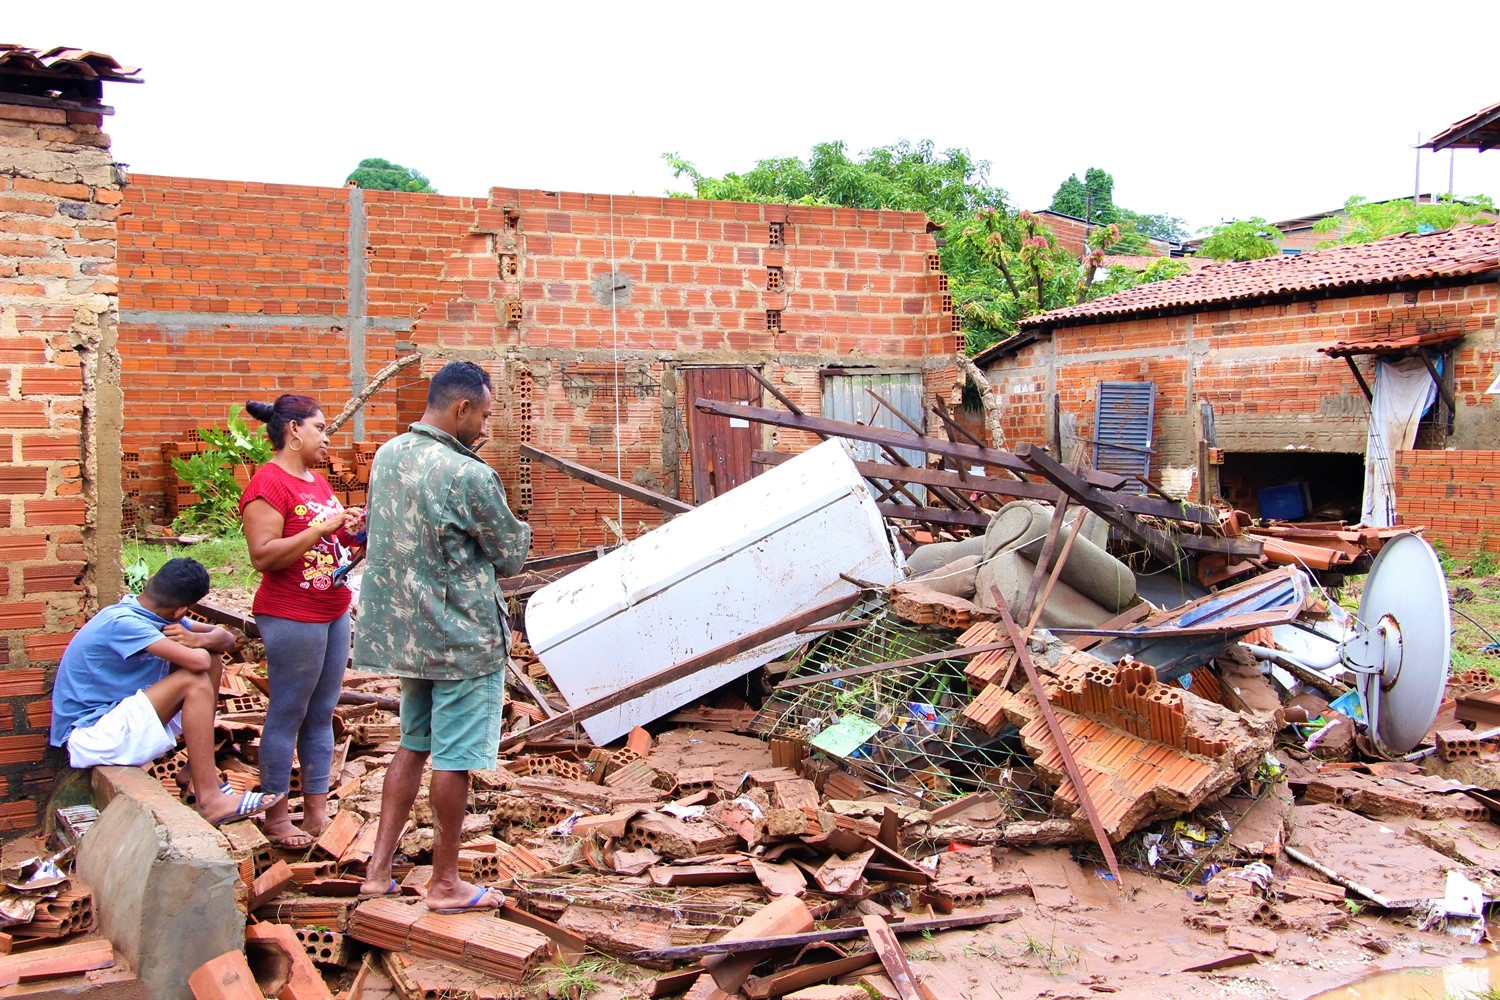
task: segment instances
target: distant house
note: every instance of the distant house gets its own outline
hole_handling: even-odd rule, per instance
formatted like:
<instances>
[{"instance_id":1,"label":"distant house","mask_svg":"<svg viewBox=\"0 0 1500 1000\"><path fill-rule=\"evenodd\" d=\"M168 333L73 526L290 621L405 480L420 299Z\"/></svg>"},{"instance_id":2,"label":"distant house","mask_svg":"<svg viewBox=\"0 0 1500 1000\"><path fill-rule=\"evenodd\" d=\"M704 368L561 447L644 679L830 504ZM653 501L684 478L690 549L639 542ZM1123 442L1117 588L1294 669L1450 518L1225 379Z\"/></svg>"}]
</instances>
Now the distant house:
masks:
<instances>
[{"instance_id":1,"label":"distant house","mask_svg":"<svg viewBox=\"0 0 1500 1000\"><path fill-rule=\"evenodd\" d=\"M1087 241L1090 234L1103 224L1049 210L1037 210L1034 214L1052 230L1058 245L1081 258L1089 252ZM1168 256L1173 247L1168 241L1150 238L1139 256Z\"/></svg>"},{"instance_id":2,"label":"distant house","mask_svg":"<svg viewBox=\"0 0 1500 1000\"><path fill-rule=\"evenodd\" d=\"M1321 232L1316 230L1317 224L1328 218L1344 218L1347 214L1342 206L1335 208L1270 222L1283 236L1282 242L1278 245L1282 256L1292 256L1317 249L1319 244L1336 239L1348 231L1348 225L1342 224L1333 232ZM1195 254L1201 247L1204 237L1198 237L1186 242L1186 249ZM1420 203L1431 203L1435 198L1429 194L1422 194L1415 199ZM1382 199L1378 204L1408 199Z\"/></svg>"},{"instance_id":3,"label":"distant house","mask_svg":"<svg viewBox=\"0 0 1500 1000\"><path fill-rule=\"evenodd\" d=\"M1357 520L1365 513L1367 477L1395 481L1395 500L1384 495L1385 514L1429 527L1462 550L1479 540L1500 552L1500 533L1480 530L1500 472L1500 407L1490 390L1500 364L1495 325L1500 309L1500 227L1485 226L1388 239L1294 256L1212 264L1185 275L1026 319L1017 334L976 358L1004 399L1006 447L1029 441L1059 447L1065 458L1091 464L1120 453L1141 455L1150 478L1176 494L1221 497L1253 514L1287 514L1285 486L1300 495L1292 510ZM1403 384L1413 395L1415 434L1390 436L1387 419L1371 437L1372 393L1397 403ZM1108 448L1132 415L1113 408L1133 386L1148 418L1138 439Z\"/></svg>"},{"instance_id":4,"label":"distant house","mask_svg":"<svg viewBox=\"0 0 1500 1000\"><path fill-rule=\"evenodd\" d=\"M1437 151L1445 149L1473 149L1482 151L1500 147L1500 103L1496 103L1454 123L1423 145Z\"/></svg>"}]
</instances>

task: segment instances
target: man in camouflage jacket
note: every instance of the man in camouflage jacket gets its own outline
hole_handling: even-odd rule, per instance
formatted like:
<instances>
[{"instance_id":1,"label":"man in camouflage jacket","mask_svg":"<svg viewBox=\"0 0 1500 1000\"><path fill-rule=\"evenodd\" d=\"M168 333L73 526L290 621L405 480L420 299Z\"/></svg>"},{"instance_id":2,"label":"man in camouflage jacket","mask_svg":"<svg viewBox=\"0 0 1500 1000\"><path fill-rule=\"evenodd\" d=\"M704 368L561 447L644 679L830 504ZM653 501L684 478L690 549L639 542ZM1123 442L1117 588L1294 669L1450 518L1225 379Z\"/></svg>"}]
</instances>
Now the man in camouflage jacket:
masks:
<instances>
[{"instance_id":1,"label":"man in camouflage jacket","mask_svg":"<svg viewBox=\"0 0 1500 1000\"><path fill-rule=\"evenodd\" d=\"M379 449L372 465L369 488L367 556L354 643L354 668L396 674L401 678L401 746L385 775L377 839L362 892L367 897L398 892L390 873L396 847L430 755L433 771L429 794L435 818L433 873L427 889L427 906L445 912L499 907L505 901L500 891L472 885L458 878L458 852L471 770L494 768L497 758L509 633L497 580L520 571L530 544L530 527L513 517L497 474L471 448L484 436L493 398L489 376L472 362L450 362L432 378L423 419Z\"/></svg>"}]
</instances>

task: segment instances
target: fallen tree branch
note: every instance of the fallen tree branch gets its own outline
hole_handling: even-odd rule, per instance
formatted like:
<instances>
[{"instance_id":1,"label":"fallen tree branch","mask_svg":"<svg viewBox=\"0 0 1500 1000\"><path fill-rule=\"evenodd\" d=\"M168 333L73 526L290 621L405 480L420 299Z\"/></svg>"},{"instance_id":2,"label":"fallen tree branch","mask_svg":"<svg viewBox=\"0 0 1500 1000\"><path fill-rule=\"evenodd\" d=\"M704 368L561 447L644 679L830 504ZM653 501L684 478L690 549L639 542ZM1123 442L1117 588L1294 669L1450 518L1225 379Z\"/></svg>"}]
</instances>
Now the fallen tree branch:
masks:
<instances>
[{"instance_id":1,"label":"fallen tree branch","mask_svg":"<svg viewBox=\"0 0 1500 1000\"><path fill-rule=\"evenodd\" d=\"M346 421L362 408L365 404L382 385L403 369L421 361L421 353L400 358L388 365L376 374L370 381L343 409L327 426L326 431L330 436L337 432Z\"/></svg>"}]
</instances>

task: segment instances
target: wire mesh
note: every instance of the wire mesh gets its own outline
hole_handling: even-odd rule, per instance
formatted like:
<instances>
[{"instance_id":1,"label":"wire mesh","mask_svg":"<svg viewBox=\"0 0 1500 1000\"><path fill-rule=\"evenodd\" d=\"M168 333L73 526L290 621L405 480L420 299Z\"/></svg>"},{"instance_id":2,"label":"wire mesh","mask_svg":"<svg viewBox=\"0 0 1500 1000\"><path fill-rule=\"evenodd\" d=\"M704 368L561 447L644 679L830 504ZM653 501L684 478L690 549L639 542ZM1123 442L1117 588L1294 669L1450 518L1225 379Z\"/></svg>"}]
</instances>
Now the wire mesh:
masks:
<instances>
[{"instance_id":1,"label":"wire mesh","mask_svg":"<svg viewBox=\"0 0 1500 1000\"><path fill-rule=\"evenodd\" d=\"M1049 815L1050 794L1029 788L1033 775L1013 733L1004 730L995 738L965 722L962 711L974 695L964 678L964 658L950 658L908 667L897 667L858 677L834 679L778 690L769 698L750 725L754 734L800 739L876 787L912 795L934 804L984 789L995 793L1011 820ZM857 627L831 632L811 643L786 675L792 679L954 650L954 631L909 623L884 610L855 609L846 616L864 622ZM823 751L811 742L832 726L851 719L867 720L861 726L874 732L846 756Z\"/></svg>"}]
</instances>

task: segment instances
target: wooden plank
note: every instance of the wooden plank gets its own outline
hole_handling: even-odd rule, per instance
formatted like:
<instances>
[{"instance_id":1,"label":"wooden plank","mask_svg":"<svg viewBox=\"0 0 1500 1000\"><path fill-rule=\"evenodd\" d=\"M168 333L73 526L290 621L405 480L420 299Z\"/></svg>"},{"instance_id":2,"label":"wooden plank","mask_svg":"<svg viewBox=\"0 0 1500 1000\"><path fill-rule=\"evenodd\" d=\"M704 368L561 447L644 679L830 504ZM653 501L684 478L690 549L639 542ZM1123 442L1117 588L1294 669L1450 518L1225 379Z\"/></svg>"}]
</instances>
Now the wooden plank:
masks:
<instances>
[{"instance_id":1,"label":"wooden plank","mask_svg":"<svg viewBox=\"0 0 1500 1000\"><path fill-rule=\"evenodd\" d=\"M1048 530L1025 595L1015 611L1016 618L1028 619L1039 595L1043 581L1048 577L1050 566L1053 576L1060 572L1063 560L1059 559L1053 567L1053 559L1069 505L1069 499L1064 494L1057 502L1050 517ZM1080 510L1075 518L1075 528L1081 527L1085 511Z\"/></svg>"},{"instance_id":2,"label":"wooden plank","mask_svg":"<svg viewBox=\"0 0 1500 1000\"><path fill-rule=\"evenodd\" d=\"M709 412L765 423L865 441L895 448L920 451L1009 469L1023 473L1032 473L1033 469L1014 454L977 446L950 442L937 438L811 416L785 414L769 409L738 404L728 404L702 400L697 405ZM1124 477L1096 470L1088 470L1081 475L1090 485L1105 489L1117 489L1127 482Z\"/></svg>"},{"instance_id":3,"label":"wooden plank","mask_svg":"<svg viewBox=\"0 0 1500 1000\"><path fill-rule=\"evenodd\" d=\"M1259 557L1262 553L1261 543L1247 538L1226 539L1210 539L1185 533L1171 534L1145 524L1125 510L1115 496L1104 493L1039 449L1023 443L1016 453L1029 467L1109 523L1142 542L1154 556L1169 565L1175 565L1182 560L1182 550L1196 547L1209 551L1220 551L1229 554Z\"/></svg>"},{"instance_id":4,"label":"wooden plank","mask_svg":"<svg viewBox=\"0 0 1500 1000\"><path fill-rule=\"evenodd\" d=\"M886 503L878 503L877 507L884 517L948 525L959 525L972 527L985 528L990 522L992 515L977 511L957 510Z\"/></svg>"},{"instance_id":5,"label":"wooden plank","mask_svg":"<svg viewBox=\"0 0 1500 1000\"><path fill-rule=\"evenodd\" d=\"M503 749L524 741L541 739L565 731L577 723L688 676L704 668L724 661L771 640L793 632L802 627L836 615L855 605L862 597L862 591L837 598L689 658L586 704L531 727L502 741L500 745Z\"/></svg>"},{"instance_id":6,"label":"wooden plank","mask_svg":"<svg viewBox=\"0 0 1500 1000\"><path fill-rule=\"evenodd\" d=\"M880 916L866 914L862 921L876 953L895 987L901 1000L926 1000L918 985L918 980L891 928Z\"/></svg>"},{"instance_id":7,"label":"wooden plank","mask_svg":"<svg viewBox=\"0 0 1500 1000\"><path fill-rule=\"evenodd\" d=\"M965 489L996 496L1057 502L1064 493L1051 484L1021 479L1006 479L989 476L970 476L965 482L954 472L927 468L909 467L905 468L876 462L855 461L856 468L865 479ZM1124 493L1111 493L1108 498L1118 506L1133 513L1213 526L1220 523L1218 515L1210 508ZM796 456L776 451L758 450L753 453L753 460L760 465L780 465Z\"/></svg>"},{"instance_id":8,"label":"wooden plank","mask_svg":"<svg viewBox=\"0 0 1500 1000\"><path fill-rule=\"evenodd\" d=\"M1028 596L1028 605L1031 610L1025 633L1028 637L1037 626L1044 609L1058 581L1075 541L1081 532L1086 514L1080 511L1074 522L1070 533L1047 579L1046 585L1037 601L1033 605ZM1002 687L1008 685L1010 677L1010 670L1001 682ZM1015 666L1012 662L1011 669Z\"/></svg>"},{"instance_id":9,"label":"wooden plank","mask_svg":"<svg viewBox=\"0 0 1500 1000\"><path fill-rule=\"evenodd\" d=\"M925 654L901 660L885 662L786 679L777 684L777 689L798 687L827 681L840 680L948 659L959 659L1011 648L1011 640L958 648Z\"/></svg>"},{"instance_id":10,"label":"wooden plank","mask_svg":"<svg viewBox=\"0 0 1500 1000\"><path fill-rule=\"evenodd\" d=\"M979 510L977 504L969 500L966 494L943 487L934 486L932 491L953 509ZM866 387L865 391L913 433L922 436L926 436L922 428L903 414L891 403L873 389ZM901 466L911 468L911 463L901 456L892 454L890 448L885 448L886 453L894 460L898 460ZM967 473L963 470L962 463L950 458L945 457L945 461L954 462L958 469L958 474L962 480L967 478Z\"/></svg>"},{"instance_id":11,"label":"wooden plank","mask_svg":"<svg viewBox=\"0 0 1500 1000\"><path fill-rule=\"evenodd\" d=\"M532 679L517 664L513 658L506 656L506 669L512 678L535 703L548 718L553 718L560 714L549 702Z\"/></svg>"},{"instance_id":12,"label":"wooden plank","mask_svg":"<svg viewBox=\"0 0 1500 1000\"><path fill-rule=\"evenodd\" d=\"M1116 857L1075 758L1067 743L1039 676L1026 643L997 588L992 587L991 592L1014 647L1016 655L1024 670L1048 727L1049 732L1070 779L1073 783L1080 803L1088 819L1117 887L1122 888Z\"/></svg>"},{"instance_id":13,"label":"wooden plank","mask_svg":"<svg viewBox=\"0 0 1500 1000\"><path fill-rule=\"evenodd\" d=\"M730 941L723 938L714 942L638 951L624 956L630 961L671 961L688 960L740 950L769 950L798 947L820 942L833 942L858 939L867 936L863 927L841 927L770 937L753 938ZM1006 910L922 920L910 920L891 925L894 933L902 935L938 932L1005 922L1018 918L1022 914L1019 909L1011 908Z\"/></svg>"},{"instance_id":14,"label":"wooden plank","mask_svg":"<svg viewBox=\"0 0 1500 1000\"><path fill-rule=\"evenodd\" d=\"M693 505L663 495L543 451L528 444L520 444L520 455L538 462L571 477L671 514L682 513L694 509Z\"/></svg>"}]
</instances>

